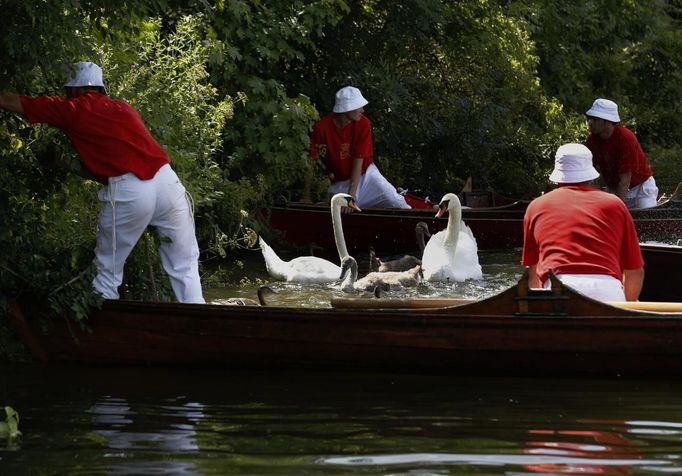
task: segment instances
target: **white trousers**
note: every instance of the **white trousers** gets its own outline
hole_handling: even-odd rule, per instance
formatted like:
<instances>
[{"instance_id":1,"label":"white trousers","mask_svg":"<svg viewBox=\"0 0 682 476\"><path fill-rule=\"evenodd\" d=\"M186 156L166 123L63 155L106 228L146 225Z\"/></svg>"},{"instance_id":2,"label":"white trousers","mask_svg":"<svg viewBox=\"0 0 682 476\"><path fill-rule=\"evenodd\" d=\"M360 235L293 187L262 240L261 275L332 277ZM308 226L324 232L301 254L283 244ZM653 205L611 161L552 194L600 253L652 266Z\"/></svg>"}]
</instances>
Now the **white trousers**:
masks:
<instances>
[{"instance_id":1,"label":"white trousers","mask_svg":"<svg viewBox=\"0 0 682 476\"><path fill-rule=\"evenodd\" d=\"M366 171L360 178L360 181L355 198L357 205L361 208L367 207L372 208L411 208L407 203L402 195L399 194L394 186L382 175L374 164L371 164ZM333 195L337 193L347 193L350 186L350 179L332 184L327 191Z\"/></svg>"},{"instance_id":2,"label":"white trousers","mask_svg":"<svg viewBox=\"0 0 682 476\"><path fill-rule=\"evenodd\" d=\"M659 191L653 176L644 181L643 183L628 190L625 200L625 203L628 208L649 208L655 206L657 202L658 193Z\"/></svg>"},{"instance_id":3,"label":"white trousers","mask_svg":"<svg viewBox=\"0 0 682 476\"><path fill-rule=\"evenodd\" d=\"M607 275L587 274L559 274L557 276L560 281L583 294L595 299L603 301L626 301L622 282L612 276ZM548 279L544 284L544 288L551 289L551 284Z\"/></svg>"},{"instance_id":4,"label":"white trousers","mask_svg":"<svg viewBox=\"0 0 682 476\"><path fill-rule=\"evenodd\" d=\"M141 180L131 173L110 178L108 184L99 191L98 196L103 205L99 218L95 256L97 274L93 281L93 287L107 299L119 299L118 288L122 282L125 261L148 225L155 227L161 243L159 249L162 266L169 276L174 293L179 302L190 303L204 303L198 269L199 250L195 234L193 213L184 187L170 165L165 164L151 180Z\"/></svg>"}]
</instances>

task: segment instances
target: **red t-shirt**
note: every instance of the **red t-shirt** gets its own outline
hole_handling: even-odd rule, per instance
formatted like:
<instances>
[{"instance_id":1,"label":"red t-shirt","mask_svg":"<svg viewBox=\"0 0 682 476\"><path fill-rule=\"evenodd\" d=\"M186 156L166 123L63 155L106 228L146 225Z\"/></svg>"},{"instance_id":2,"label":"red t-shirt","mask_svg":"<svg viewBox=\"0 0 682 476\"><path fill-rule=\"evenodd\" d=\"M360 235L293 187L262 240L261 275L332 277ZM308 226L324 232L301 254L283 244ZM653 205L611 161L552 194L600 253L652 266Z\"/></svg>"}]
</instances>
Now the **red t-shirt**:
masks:
<instances>
[{"instance_id":1,"label":"red t-shirt","mask_svg":"<svg viewBox=\"0 0 682 476\"><path fill-rule=\"evenodd\" d=\"M593 274L610 275L621 281L623 269L641 269L644 264L633 220L622 200L615 196L588 186L562 186L533 200L527 208L524 219L524 244L521 263L526 266L537 265L537 272L542 282L546 281L550 267L557 274Z\"/></svg>"},{"instance_id":2,"label":"red t-shirt","mask_svg":"<svg viewBox=\"0 0 682 476\"><path fill-rule=\"evenodd\" d=\"M353 121L341 129L335 125L333 119L334 113L321 118L314 126L310 139L310 159L315 160L320 156L329 172L333 173L332 183L351 179L352 166L354 159L363 158L362 175L372 163L373 151L372 143L371 122L366 116L362 116L358 121Z\"/></svg>"},{"instance_id":3,"label":"red t-shirt","mask_svg":"<svg viewBox=\"0 0 682 476\"><path fill-rule=\"evenodd\" d=\"M139 114L132 106L121 100L113 100L105 95L96 92L92 92L73 99L48 96L31 97L21 96L20 98L27 120L32 123L46 123L60 128L69 138L78 152L87 169L103 183L108 178L132 172L142 180L151 179L162 166L170 162L168 155L155 140L145 126Z\"/></svg>"},{"instance_id":4,"label":"red t-shirt","mask_svg":"<svg viewBox=\"0 0 682 476\"><path fill-rule=\"evenodd\" d=\"M629 188L639 185L653 175L641 146L634 133L622 126L616 125L611 136L605 140L595 134L590 134L585 144L593 154L593 162L600 172L606 184L612 189L616 188L621 173L631 172L632 174Z\"/></svg>"}]
</instances>

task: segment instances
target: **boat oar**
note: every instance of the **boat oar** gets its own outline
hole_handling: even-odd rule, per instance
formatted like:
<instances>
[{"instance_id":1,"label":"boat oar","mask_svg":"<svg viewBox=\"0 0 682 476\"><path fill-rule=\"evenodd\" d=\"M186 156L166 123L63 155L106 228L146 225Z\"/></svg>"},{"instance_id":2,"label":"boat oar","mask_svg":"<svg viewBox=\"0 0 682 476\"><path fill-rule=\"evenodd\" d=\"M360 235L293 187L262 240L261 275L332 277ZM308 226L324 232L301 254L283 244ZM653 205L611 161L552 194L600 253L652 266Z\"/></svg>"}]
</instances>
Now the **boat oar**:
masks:
<instances>
[{"instance_id":1,"label":"boat oar","mask_svg":"<svg viewBox=\"0 0 682 476\"><path fill-rule=\"evenodd\" d=\"M331 303L332 307L339 308L362 309L397 309L437 308L469 304L475 302L474 300L464 299L432 298L426 298L422 299L416 298L384 299L348 298L332 298ZM682 303L671 302L634 301L622 302L610 301L605 303L612 306L630 310L671 313L682 313Z\"/></svg>"},{"instance_id":2,"label":"boat oar","mask_svg":"<svg viewBox=\"0 0 682 476\"><path fill-rule=\"evenodd\" d=\"M674 302L664 302L642 301L628 301L624 302L610 301L606 303L612 306L632 310L672 313L678 313L682 312L682 303Z\"/></svg>"}]
</instances>

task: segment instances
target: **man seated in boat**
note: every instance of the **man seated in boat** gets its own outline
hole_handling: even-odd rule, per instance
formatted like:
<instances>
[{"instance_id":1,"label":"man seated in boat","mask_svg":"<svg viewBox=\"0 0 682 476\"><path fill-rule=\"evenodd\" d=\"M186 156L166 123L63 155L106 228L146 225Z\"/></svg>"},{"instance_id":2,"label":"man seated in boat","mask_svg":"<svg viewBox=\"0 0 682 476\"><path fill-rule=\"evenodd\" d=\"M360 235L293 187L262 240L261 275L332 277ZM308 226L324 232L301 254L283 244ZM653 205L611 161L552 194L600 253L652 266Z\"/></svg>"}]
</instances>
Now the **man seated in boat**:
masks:
<instances>
[{"instance_id":1,"label":"man seated in boat","mask_svg":"<svg viewBox=\"0 0 682 476\"><path fill-rule=\"evenodd\" d=\"M529 204L524 217L524 242L522 256L522 264L530 267L529 286L539 288L549 288L548 272L551 268L561 281L590 297L606 301L634 301L638 299L644 279L643 260L633 220L624 203L618 197L600 190L592 184L600 176L592 164L592 155L589 149L581 144L564 144L557 150L554 169L549 178L553 182L559 184L557 188L535 199Z\"/></svg>"},{"instance_id":2,"label":"man seated in boat","mask_svg":"<svg viewBox=\"0 0 682 476\"><path fill-rule=\"evenodd\" d=\"M364 108L368 103L358 88L348 86L337 91L333 113L323 117L314 125L310 140L309 154L311 161L322 160L331 183L328 190L331 195L338 193L347 193L354 197L359 207L396 208L411 209L404 196L397 192L396 188L380 173L373 161L372 128L370 120L364 115ZM305 186L304 195L301 201L310 203L310 177L307 176ZM344 208L343 212L350 213L351 208Z\"/></svg>"},{"instance_id":3,"label":"man seated in boat","mask_svg":"<svg viewBox=\"0 0 682 476\"><path fill-rule=\"evenodd\" d=\"M600 172L609 192L617 195L625 203L628 208L650 208L657 204L658 189L645 154L635 134L625 127L618 124L620 120L617 103L606 99L598 98L586 113L591 132L585 144L593 154L593 161Z\"/></svg>"}]
</instances>

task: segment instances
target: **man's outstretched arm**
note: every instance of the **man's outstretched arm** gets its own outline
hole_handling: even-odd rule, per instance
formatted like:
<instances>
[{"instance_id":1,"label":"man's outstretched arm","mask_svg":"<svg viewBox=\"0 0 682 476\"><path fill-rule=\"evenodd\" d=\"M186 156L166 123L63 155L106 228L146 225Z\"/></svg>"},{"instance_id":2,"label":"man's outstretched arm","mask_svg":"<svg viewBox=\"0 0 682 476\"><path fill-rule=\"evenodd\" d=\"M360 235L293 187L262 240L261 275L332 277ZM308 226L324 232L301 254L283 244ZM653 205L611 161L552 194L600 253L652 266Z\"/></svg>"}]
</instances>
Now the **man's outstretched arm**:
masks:
<instances>
[{"instance_id":1,"label":"man's outstretched arm","mask_svg":"<svg viewBox=\"0 0 682 476\"><path fill-rule=\"evenodd\" d=\"M8 111L23 114L23 107L19 98L19 95L15 93L5 92L0 92L0 108L4 109Z\"/></svg>"}]
</instances>

